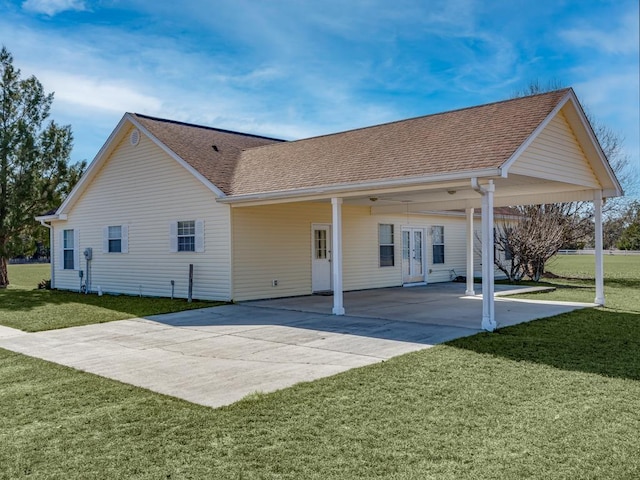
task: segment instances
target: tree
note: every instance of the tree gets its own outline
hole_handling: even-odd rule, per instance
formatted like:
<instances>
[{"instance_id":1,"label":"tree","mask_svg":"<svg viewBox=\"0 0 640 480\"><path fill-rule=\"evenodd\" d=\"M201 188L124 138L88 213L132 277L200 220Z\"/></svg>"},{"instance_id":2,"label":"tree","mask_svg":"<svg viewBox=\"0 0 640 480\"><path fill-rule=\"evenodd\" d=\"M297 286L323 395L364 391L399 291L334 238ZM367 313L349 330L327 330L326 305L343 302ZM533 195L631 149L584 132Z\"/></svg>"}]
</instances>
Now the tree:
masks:
<instances>
[{"instance_id":1,"label":"tree","mask_svg":"<svg viewBox=\"0 0 640 480\"><path fill-rule=\"evenodd\" d=\"M495 256L494 264L512 280L517 281L526 275L537 282L544 272L545 263L562 248L577 248L584 244L593 243L593 210L590 202L562 203L514 207L520 216L519 220L496 229L496 249L504 254ZM636 177L630 170L630 163L622 148L622 140L616 133L587 114L596 136L614 172L620 180L627 183L628 188L633 188ZM537 79L525 89L515 92L514 97L538 94L562 88L560 81L553 81L544 86ZM609 201L606 205L606 213L612 216L619 210L621 202Z\"/></svg>"},{"instance_id":2,"label":"tree","mask_svg":"<svg viewBox=\"0 0 640 480\"><path fill-rule=\"evenodd\" d=\"M544 271L545 263L564 246L581 243L591 233L591 223L589 218L585 218L576 208L576 204L566 203L557 204L532 205L513 207L514 213L518 218L514 221L496 224L495 244L496 248L495 264L499 270L506 274L511 281L519 281L525 276L535 281L539 281Z\"/></svg>"},{"instance_id":3,"label":"tree","mask_svg":"<svg viewBox=\"0 0 640 480\"><path fill-rule=\"evenodd\" d=\"M621 219L621 223L625 226L617 243L617 247L622 250L640 250L640 202L634 200L628 207Z\"/></svg>"},{"instance_id":4,"label":"tree","mask_svg":"<svg viewBox=\"0 0 640 480\"><path fill-rule=\"evenodd\" d=\"M72 145L72 132L70 126L59 126L53 121L46 122L53 99L53 93L47 94L35 75L22 80L19 69L13 67L13 57L4 46L0 51L0 288L5 288L9 283L7 268L8 259L13 255L26 236L33 236L37 225L33 217L58 206L63 195L68 192L70 183L74 181L78 171L84 169L84 164L69 168L68 163Z\"/></svg>"}]
</instances>

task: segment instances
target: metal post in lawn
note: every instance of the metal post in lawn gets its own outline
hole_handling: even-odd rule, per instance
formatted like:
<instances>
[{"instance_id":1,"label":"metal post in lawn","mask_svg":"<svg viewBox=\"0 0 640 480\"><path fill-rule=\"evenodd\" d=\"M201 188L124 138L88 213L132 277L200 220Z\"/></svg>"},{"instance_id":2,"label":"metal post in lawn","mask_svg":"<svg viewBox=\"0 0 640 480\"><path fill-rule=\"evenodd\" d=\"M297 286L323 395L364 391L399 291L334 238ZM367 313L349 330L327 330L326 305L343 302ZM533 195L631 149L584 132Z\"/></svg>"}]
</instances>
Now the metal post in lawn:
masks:
<instances>
[{"instance_id":1,"label":"metal post in lawn","mask_svg":"<svg viewBox=\"0 0 640 480\"><path fill-rule=\"evenodd\" d=\"M193 272L194 268L193 264L189 264L189 272L188 293L188 303L192 303L193 283Z\"/></svg>"}]
</instances>

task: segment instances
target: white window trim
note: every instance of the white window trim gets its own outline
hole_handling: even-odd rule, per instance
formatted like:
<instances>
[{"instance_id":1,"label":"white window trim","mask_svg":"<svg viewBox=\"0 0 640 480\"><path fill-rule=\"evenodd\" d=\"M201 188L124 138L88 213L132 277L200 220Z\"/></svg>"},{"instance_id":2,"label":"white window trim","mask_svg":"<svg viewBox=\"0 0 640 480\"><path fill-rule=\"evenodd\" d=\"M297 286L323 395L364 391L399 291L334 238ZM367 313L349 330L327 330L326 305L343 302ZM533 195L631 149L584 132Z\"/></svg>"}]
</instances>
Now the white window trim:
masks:
<instances>
[{"instance_id":1,"label":"white window trim","mask_svg":"<svg viewBox=\"0 0 640 480\"><path fill-rule=\"evenodd\" d=\"M103 253L113 254L118 255L116 254L128 253L128 236L129 234L128 229L128 225L111 225L103 227L103 240L102 249ZM109 252L109 227L118 226L121 228L121 238L120 236L121 244L121 252Z\"/></svg>"},{"instance_id":2,"label":"white window trim","mask_svg":"<svg viewBox=\"0 0 640 480\"><path fill-rule=\"evenodd\" d=\"M445 239L445 229L444 225L436 225L431 227L432 247L432 264L437 265L435 264L442 265L446 264ZM435 262L434 247L442 245L443 255L443 261L437 263ZM438 243L435 242L435 233L436 229L442 229L442 241Z\"/></svg>"},{"instance_id":3,"label":"white window trim","mask_svg":"<svg viewBox=\"0 0 640 480\"><path fill-rule=\"evenodd\" d=\"M391 223L378 223L378 268L396 267L395 252L395 225ZM387 225L391 226L392 243L380 243L380 227L383 225ZM381 247L393 247L392 265L382 265L381 262L382 259L381 254Z\"/></svg>"},{"instance_id":4,"label":"white window trim","mask_svg":"<svg viewBox=\"0 0 640 480\"><path fill-rule=\"evenodd\" d=\"M189 219L185 220L175 220L169 223L169 251L172 253L186 254L201 253L205 252L204 220L200 219ZM178 221L195 221L195 240L194 251L178 251Z\"/></svg>"},{"instance_id":5,"label":"white window trim","mask_svg":"<svg viewBox=\"0 0 640 480\"><path fill-rule=\"evenodd\" d=\"M59 270L63 270L76 271L80 269L80 258L79 237L79 233L78 229L68 228L63 228L59 234L59 242L58 255L59 261ZM64 232L68 230L73 231L73 249L69 249L65 248L64 243ZM64 252L67 250L73 250L73 269L65 268L64 257L65 259Z\"/></svg>"}]
</instances>

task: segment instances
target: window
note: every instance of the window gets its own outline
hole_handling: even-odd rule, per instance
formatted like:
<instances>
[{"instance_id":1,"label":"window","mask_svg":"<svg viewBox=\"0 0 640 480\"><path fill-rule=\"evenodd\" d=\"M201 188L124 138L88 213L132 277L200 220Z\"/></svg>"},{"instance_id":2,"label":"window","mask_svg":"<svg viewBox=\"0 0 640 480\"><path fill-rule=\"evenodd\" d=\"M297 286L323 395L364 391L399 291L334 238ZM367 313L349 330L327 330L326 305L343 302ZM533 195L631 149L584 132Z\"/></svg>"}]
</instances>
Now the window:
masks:
<instances>
[{"instance_id":1,"label":"window","mask_svg":"<svg viewBox=\"0 0 640 480\"><path fill-rule=\"evenodd\" d=\"M103 228L103 253L128 253L128 225L111 225Z\"/></svg>"},{"instance_id":2,"label":"window","mask_svg":"<svg viewBox=\"0 0 640 480\"><path fill-rule=\"evenodd\" d=\"M66 270L73 270L75 267L74 263L76 245L75 244L75 235L73 229L67 229L63 231L63 268Z\"/></svg>"},{"instance_id":3,"label":"window","mask_svg":"<svg viewBox=\"0 0 640 480\"><path fill-rule=\"evenodd\" d=\"M188 220L186 221L175 221L170 224L170 252L204 252L204 220Z\"/></svg>"},{"instance_id":4,"label":"window","mask_svg":"<svg viewBox=\"0 0 640 480\"><path fill-rule=\"evenodd\" d=\"M122 247L122 239L121 226L108 226L108 253L121 253Z\"/></svg>"},{"instance_id":5,"label":"window","mask_svg":"<svg viewBox=\"0 0 640 480\"><path fill-rule=\"evenodd\" d=\"M327 259L327 230L318 228L314 230L314 234L315 250L315 258L319 260L323 260Z\"/></svg>"},{"instance_id":6,"label":"window","mask_svg":"<svg viewBox=\"0 0 640 480\"><path fill-rule=\"evenodd\" d=\"M394 244L394 226L391 224L379 224L379 267L394 266L394 253L395 249Z\"/></svg>"},{"instance_id":7,"label":"window","mask_svg":"<svg viewBox=\"0 0 640 480\"><path fill-rule=\"evenodd\" d=\"M445 264L444 234L444 226L433 226L432 229L432 237L433 259L433 264Z\"/></svg>"},{"instance_id":8,"label":"window","mask_svg":"<svg viewBox=\"0 0 640 480\"><path fill-rule=\"evenodd\" d=\"M177 227L178 252L195 252L195 221L179 221Z\"/></svg>"}]
</instances>

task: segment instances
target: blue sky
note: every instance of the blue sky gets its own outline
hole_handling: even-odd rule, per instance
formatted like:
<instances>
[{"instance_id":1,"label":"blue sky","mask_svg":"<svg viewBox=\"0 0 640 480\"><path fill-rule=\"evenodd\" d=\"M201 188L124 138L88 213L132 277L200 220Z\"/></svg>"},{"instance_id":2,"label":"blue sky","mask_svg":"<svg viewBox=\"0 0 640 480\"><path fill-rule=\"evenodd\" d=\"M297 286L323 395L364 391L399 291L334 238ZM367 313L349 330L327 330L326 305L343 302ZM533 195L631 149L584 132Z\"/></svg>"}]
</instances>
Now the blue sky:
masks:
<instances>
[{"instance_id":1,"label":"blue sky","mask_svg":"<svg viewBox=\"0 0 640 480\"><path fill-rule=\"evenodd\" d=\"M288 139L301 138L509 98L535 80L543 84L553 80L572 87L591 114L625 138L625 148L633 163L640 168L639 0L263 0L99 0L0 0L0 42L12 52L16 66L26 75L36 74L47 90L56 92L52 116L60 123L71 124L76 138L72 160L92 160L125 111L129 111Z\"/></svg>"}]
</instances>

